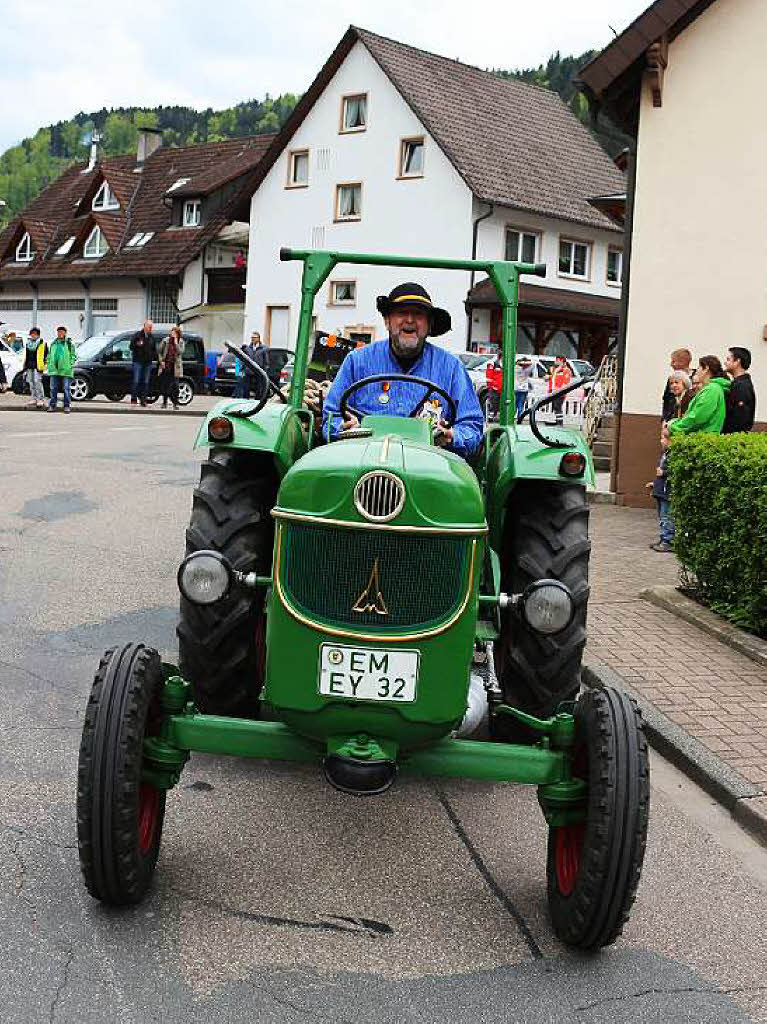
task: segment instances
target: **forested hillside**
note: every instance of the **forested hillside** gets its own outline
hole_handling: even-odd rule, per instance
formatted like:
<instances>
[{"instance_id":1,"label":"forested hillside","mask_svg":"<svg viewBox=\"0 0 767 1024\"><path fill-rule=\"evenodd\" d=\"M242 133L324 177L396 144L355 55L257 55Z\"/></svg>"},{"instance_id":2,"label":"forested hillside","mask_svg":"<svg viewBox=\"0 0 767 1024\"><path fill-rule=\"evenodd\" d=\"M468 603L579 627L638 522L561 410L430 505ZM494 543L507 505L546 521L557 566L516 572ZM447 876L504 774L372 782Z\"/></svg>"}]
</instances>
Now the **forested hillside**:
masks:
<instances>
[{"instance_id":1,"label":"forested hillside","mask_svg":"<svg viewBox=\"0 0 767 1024\"><path fill-rule=\"evenodd\" d=\"M72 120L38 129L34 136L7 150L0 157L0 198L6 205L0 207L0 228L19 212L70 164L87 158L91 131L98 130L102 135L100 152L108 156L129 152L135 149L139 127L160 127L163 131L165 145L186 145L274 131L283 125L297 102L298 96L286 94L275 98L248 101L220 111L200 111L180 106L161 106L151 109L122 108L77 114ZM521 79L557 91L573 113L594 131L585 99L574 87L576 73L596 52L590 51L579 56L552 55L545 65L530 69L493 71L501 77ZM600 129L594 132L604 148L614 157L626 144L628 139L610 124L600 122Z\"/></svg>"},{"instance_id":2,"label":"forested hillside","mask_svg":"<svg viewBox=\"0 0 767 1024\"><path fill-rule=\"evenodd\" d=\"M34 136L7 150L0 157L0 197L7 205L0 208L0 228L18 213L71 163L88 159L91 131L98 130L103 136L99 148L101 155L113 156L135 150L139 127L158 127L162 129L165 145L188 145L276 131L282 126L297 102L297 96L286 94L273 99L268 96L263 101L251 100L220 111L200 111L180 106L160 106L150 110L123 108L78 114L71 120L39 129Z\"/></svg>"}]
</instances>

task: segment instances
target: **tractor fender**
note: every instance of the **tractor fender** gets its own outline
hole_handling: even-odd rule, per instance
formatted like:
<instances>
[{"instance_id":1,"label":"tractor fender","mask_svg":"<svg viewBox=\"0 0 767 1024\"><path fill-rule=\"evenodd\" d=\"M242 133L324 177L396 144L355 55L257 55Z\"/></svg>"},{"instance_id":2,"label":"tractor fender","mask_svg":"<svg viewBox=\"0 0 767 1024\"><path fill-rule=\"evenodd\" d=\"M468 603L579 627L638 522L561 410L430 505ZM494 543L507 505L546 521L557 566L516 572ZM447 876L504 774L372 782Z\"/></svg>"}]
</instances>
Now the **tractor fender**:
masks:
<instances>
[{"instance_id":1,"label":"tractor fender","mask_svg":"<svg viewBox=\"0 0 767 1024\"><path fill-rule=\"evenodd\" d=\"M527 481L547 481L555 485L580 483L587 487L595 482L592 454L582 434L575 430L545 425L546 435L569 444L568 448L553 448L540 443L526 424L495 428L487 435L484 472L490 545L497 551L501 550L506 511L516 486ZM582 453L586 459L586 467L583 476L576 478L565 476L559 471L562 458L568 451Z\"/></svg>"},{"instance_id":2,"label":"tractor fender","mask_svg":"<svg viewBox=\"0 0 767 1024\"><path fill-rule=\"evenodd\" d=\"M279 477L283 477L295 462L307 452L313 428L313 416L308 410L274 402L267 403L261 411L254 416L247 418L229 415L233 411L247 408L253 403L240 399L227 399L216 404L208 413L198 432L194 445L195 449L213 446L271 454ZM208 427L211 419L218 416L227 416L232 422L234 431L232 440L227 444L209 440Z\"/></svg>"}]
</instances>

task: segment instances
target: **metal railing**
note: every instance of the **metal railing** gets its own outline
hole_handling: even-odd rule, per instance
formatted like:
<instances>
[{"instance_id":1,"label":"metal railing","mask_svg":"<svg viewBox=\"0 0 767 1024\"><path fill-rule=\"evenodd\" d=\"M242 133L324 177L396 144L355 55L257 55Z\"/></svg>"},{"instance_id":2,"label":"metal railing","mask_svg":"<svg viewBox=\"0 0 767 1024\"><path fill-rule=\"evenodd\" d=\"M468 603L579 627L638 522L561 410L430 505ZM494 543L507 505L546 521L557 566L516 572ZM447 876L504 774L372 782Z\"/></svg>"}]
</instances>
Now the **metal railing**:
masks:
<instances>
[{"instance_id":1,"label":"metal railing","mask_svg":"<svg viewBox=\"0 0 767 1024\"><path fill-rule=\"evenodd\" d=\"M583 431L589 446L593 443L602 417L615 412L617 405L618 383L618 367L617 354L607 354L601 362L583 406Z\"/></svg>"}]
</instances>

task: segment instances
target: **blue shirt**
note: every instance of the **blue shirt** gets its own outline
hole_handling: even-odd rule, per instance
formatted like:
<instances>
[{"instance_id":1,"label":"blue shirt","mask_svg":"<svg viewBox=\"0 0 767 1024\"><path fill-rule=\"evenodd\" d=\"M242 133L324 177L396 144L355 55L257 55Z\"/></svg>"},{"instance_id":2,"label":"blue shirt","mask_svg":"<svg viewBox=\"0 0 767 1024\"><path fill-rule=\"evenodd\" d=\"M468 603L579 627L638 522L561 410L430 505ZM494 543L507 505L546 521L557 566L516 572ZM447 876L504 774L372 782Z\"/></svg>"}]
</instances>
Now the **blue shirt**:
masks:
<instances>
[{"instance_id":1,"label":"blue shirt","mask_svg":"<svg viewBox=\"0 0 767 1024\"><path fill-rule=\"evenodd\" d=\"M484 420L473 386L462 362L451 353L426 341L418 359L406 374L428 380L442 387L456 403L457 415L452 427L453 441L449 449L465 457L474 453L482 443ZM403 374L403 369L391 353L389 339L374 342L348 354L341 365L324 403L323 416L323 436L338 437L342 421L339 412L340 398L348 386L366 377L383 374ZM381 414L406 416L425 396L424 386L394 380L385 392L381 381L361 388L349 398L349 404L363 415ZM447 418L449 413L444 398L435 393L430 397L441 404L440 418ZM384 395L389 401L380 401Z\"/></svg>"}]
</instances>

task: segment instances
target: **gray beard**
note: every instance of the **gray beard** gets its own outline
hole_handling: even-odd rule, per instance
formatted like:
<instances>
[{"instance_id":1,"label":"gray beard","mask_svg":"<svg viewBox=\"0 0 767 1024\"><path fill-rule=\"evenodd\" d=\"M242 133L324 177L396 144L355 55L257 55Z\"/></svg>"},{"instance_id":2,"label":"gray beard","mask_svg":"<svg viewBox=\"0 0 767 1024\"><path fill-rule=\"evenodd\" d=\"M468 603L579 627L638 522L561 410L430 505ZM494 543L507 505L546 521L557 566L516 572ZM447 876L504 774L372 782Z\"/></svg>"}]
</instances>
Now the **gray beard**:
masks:
<instances>
[{"instance_id":1,"label":"gray beard","mask_svg":"<svg viewBox=\"0 0 767 1024\"><path fill-rule=\"evenodd\" d=\"M394 337L390 332L389 339L391 349L396 359L412 363L416 361L422 353L426 338L419 340L418 346L414 348L406 348L400 344L399 339Z\"/></svg>"}]
</instances>

